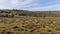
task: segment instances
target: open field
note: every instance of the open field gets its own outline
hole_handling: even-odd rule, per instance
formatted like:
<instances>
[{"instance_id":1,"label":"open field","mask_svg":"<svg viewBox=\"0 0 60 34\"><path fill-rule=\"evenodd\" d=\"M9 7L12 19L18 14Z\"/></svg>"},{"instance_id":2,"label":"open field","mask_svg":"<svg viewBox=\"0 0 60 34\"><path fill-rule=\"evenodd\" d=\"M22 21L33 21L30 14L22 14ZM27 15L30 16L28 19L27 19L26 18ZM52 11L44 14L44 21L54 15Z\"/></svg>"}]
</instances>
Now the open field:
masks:
<instances>
[{"instance_id":1,"label":"open field","mask_svg":"<svg viewBox=\"0 0 60 34\"><path fill-rule=\"evenodd\" d=\"M11 34L60 34L60 17L46 17L44 18L44 17L30 17L30 16L29 17L28 16L22 16L20 18L0 18L0 32L3 32L3 33L5 34L5 33L9 33L10 32ZM4 33L4 32L6 32Z\"/></svg>"},{"instance_id":2,"label":"open field","mask_svg":"<svg viewBox=\"0 0 60 34\"><path fill-rule=\"evenodd\" d=\"M21 13L17 12L9 12L11 13L5 12L7 13L3 12L1 13L0 14L0 34L60 34L60 16L59 12L29 12L27 13L28 12L24 13L26 12Z\"/></svg>"}]
</instances>

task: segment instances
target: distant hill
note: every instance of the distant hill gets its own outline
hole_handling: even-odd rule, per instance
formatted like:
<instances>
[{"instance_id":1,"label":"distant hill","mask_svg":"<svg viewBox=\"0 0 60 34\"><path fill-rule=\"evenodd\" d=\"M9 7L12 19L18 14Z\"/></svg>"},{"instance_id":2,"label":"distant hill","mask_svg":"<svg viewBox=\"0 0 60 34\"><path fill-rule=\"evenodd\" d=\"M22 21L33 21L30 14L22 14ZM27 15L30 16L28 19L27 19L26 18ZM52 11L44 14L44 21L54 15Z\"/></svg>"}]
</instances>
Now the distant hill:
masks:
<instances>
[{"instance_id":1,"label":"distant hill","mask_svg":"<svg viewBox=\"0 0 60 34\"><path fill-rule=\"evenodd\" d=\"M20 16L29 16L40 17L44 17L48 16L51 17L49 16L56 17L60 17L60 11L32 11L22 10L18 10L12 9L14 10L0 10L0 17L16 17L17 15Z\"/></svg>"}]
</instances>

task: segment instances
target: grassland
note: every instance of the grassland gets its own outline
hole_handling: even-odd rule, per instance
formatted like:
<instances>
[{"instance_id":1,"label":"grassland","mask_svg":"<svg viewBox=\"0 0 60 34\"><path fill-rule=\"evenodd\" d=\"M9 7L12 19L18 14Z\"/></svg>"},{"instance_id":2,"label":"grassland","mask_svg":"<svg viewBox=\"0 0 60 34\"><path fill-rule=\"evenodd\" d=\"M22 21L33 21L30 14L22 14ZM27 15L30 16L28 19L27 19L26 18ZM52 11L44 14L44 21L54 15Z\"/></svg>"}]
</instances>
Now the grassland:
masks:
<instances>
[{"instance_id":1,"label":"grassland","mask_svg":"<svg viewBox=\"0 0 60 34\"><path fill-rule=\"evenodd\" d=\"M0 15L0 34L60 34L60 15L59 12L56 13L56 12L52 12L50 13L50 12L45 13L45 12L42 13L41 12L33 12L33 13L31 13L29 12L29 13L19 14L19 13L16 13L14 12L14 13L8 13L9 15L7 15L6 13L3 13L3 15ZM13 17L12 15L14 15ZM1 13L0 13L1 14ZM6 15L5 14L6 14ZM7 15L7 16L6 15Z\"/></svg>"}]
</instances>

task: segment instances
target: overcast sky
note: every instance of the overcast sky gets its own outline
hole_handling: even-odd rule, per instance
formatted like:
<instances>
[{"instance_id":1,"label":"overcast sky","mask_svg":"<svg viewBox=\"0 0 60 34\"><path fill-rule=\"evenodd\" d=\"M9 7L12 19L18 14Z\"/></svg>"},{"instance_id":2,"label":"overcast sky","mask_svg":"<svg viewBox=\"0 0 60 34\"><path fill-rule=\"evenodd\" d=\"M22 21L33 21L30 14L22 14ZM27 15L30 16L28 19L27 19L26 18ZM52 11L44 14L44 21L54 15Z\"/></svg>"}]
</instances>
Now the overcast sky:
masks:
<instances>
[{"instance_id":1,"label":"overcast sky","mask_svg":"<svg viewBox=\"0 0 60 34\"><path fill-rule=\"evenodd\" d=\"M60 10L60 0L0 0L0 9L14 9L12 8L17 9L22 9L27 10L31 10L35 11L36 9L36 11L47 10Z\"/></svg>"}]
</instances>

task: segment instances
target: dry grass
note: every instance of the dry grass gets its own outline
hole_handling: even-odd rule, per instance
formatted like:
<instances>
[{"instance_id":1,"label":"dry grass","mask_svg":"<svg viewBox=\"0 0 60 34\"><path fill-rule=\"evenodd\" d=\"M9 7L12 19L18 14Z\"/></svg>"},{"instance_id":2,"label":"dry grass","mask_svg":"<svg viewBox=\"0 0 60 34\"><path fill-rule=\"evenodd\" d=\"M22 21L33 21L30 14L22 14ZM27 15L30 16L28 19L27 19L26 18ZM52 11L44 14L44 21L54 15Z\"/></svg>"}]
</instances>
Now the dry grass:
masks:
<instances>
[{"instance_id":1,"label":"dry grass","mask_svg":"<svg viewBox=\"0 0 60 34\"><path fill-rule=\"evenodd\" d=\"M5 17L2 18L1 16L0 21L0 33L5 32L5 33L9 33L10 32L12 34L60 34L60 17L38 17L26 16L19 16L21 17L16 18L18 17L10 18L3 18Z\"/></svg>"}]
</instances>

